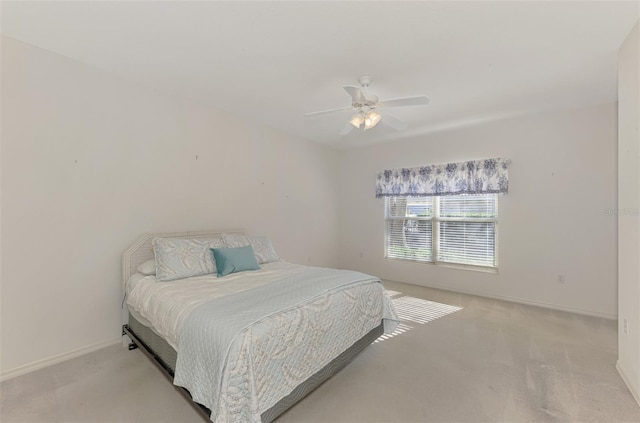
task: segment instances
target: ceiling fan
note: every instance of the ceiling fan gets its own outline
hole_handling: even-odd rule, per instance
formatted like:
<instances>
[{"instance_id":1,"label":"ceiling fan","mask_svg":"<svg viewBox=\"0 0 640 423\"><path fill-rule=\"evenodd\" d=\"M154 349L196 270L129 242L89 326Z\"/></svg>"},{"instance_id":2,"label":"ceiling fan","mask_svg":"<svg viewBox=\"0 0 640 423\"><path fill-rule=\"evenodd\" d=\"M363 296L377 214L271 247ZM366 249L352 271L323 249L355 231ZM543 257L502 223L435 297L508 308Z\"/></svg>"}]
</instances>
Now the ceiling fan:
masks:
<instances>
[{"instance_id":1,"label":"ceiling fan","mask_svg":"<svg viewBox=\"0 0 640 423\"><path fill-rule=\"evenodd\" d=\"M351 86L344 86L345 91L351 96L352 100L351 107L340 108L308 113L305 114L306 117L313 117L321 115L330 114L352 110L354 113L351 119L345 127L340 131L340 135L346 135L351 132L354 128L361 128L365 131L374 127L381 122L396 130L400 131L407 128L407 123L385 112L383 117L377 110L385 108L428 105L429 99L425 96L420 96L408 97L384 101L379 101L378 97L368 92L367 89L372 82L372 78L368 76L361 76L358 81L361 87Z\"/></svg>"}]
</instances>

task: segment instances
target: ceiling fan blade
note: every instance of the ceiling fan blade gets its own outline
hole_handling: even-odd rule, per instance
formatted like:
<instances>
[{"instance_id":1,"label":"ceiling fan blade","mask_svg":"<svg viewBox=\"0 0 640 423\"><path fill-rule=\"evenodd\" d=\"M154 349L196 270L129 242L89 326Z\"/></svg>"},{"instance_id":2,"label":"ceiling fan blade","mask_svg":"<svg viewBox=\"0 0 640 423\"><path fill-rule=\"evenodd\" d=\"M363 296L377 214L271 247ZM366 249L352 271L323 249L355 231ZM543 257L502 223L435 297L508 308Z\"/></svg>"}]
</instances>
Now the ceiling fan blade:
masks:
<instances>
[{"instance_id":1,"label":"ceiling fan blade","mask_svg":"<svg viewBox=\"0 0 640 423\"><path fill-rule=\"evenodd\" d=\"M383 117L381 121L381 122L394 129L398 131L402 131L406 129L408 126L407 122L403 121L392 115L387 114L389 113L384 113Z\"/></svg>"},{"instance_id":2,"label":"ceiling fan blade","mask_svg":"<svg viewBox=\"0 0 640 423\"><path fill-rule=\"evenodd\" d=\"M329 114L353 110L353 108L351 107L344 107L346 108L341 108L325 110L321 111L307 113L303 116L308 117L312 117Z\"/></svg>"},{"instance_id":3,"label":"ceiling fan blade","mask_svg":"<svg viewBox=\"0 0 640 423\"><path fill-rule=\"evenodd\" d=\"M345 126L339 133L340 136L345 136L351 132L354 128L354 126L349 123L348 122Z\"/></svg>"},{"instance_id":4,"label":"ceiling fan blade","mask_svg":"<svg viewBox=\"0 0 640 423\"><path fill-rule=\"evenodd\" d=\"M367 100L365 95L360 87L350 86L344 86L345 91L351 96L354 102L361 104L366 102Z\"/></svg>"},{"instance_id":5,"label":"ceiling fan blade","mask_svg":"<svg viewBox=\"0 0 640 423\"><path fill-rule=\"evenodd\" d=\"M409 97L384 101L379 103L377 107L399 107L412 106L425 105L429 104L430 100L425 96L416 96L414 97Z\"/></svg>"}]
</instances>

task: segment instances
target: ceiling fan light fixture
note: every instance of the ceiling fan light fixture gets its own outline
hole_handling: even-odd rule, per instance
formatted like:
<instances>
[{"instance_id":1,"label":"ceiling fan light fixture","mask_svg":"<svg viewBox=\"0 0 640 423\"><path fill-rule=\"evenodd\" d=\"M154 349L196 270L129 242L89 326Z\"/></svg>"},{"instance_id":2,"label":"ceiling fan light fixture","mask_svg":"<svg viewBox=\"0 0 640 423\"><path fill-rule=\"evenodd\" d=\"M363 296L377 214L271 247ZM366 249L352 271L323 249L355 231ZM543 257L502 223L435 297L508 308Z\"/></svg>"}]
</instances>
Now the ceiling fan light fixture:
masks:
<instances>
[{"instance_id":1,"label":"ceiling fan light fixture","mask_svg":"<svg viewBox=\"0 0 640 423\"><path fill-rule=\"evenodd\" d=\"M365 130L370 129L374 127L379 123L381 119L381 115L374 111L370 111L366 116L364 120Z\"/></svg>"},{"instance_id":2,"label":"ceiling fan light fixture","mask_svg":"<svg viewBox=\"0 0 640 423\"><path fill-rule=\"evenodd\" d=\"M407 123L387 113L386 108L390 108L414 106L423 106L429 104L429 99L423 95L410 97L398 98L386 101L379 101L378 97L368 92L367 89L371 83L371 77L367 76L361 76L358 81L360 86L346 85L342 87L351 98L351 107L347 107L325 110L316 112L306 113L305 116L312 117L328 114L341 113L345 111L350 111L352 116L344 128L339 134L343 136L347 135L354 128L366 130L376 127L382 119L382 115L375 110L384 110L385 116L385 125L397 131L401 131L407 129Z\"/></svg>"},{"instance_id":3,"label":"ceiling fan light fixture","mask_svg":"<svg viewBox=\"0 0 640 423\"><path fill-rule=\"evenodd\" d=\"M360 113L354 115L353 116L349 123L355 127L356 128L360 128L360 127L365 121L365 119L364 114Z\"/></svg>"}]
</instances>

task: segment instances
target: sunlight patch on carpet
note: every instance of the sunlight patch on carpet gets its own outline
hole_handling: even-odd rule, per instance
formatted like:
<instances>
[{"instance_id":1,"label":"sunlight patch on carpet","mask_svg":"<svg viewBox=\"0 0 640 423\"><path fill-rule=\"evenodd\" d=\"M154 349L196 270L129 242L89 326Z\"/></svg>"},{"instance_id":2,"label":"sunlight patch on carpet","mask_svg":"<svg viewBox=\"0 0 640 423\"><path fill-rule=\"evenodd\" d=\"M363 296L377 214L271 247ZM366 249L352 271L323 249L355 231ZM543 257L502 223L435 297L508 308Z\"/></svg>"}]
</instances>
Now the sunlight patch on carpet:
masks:
<instances>
[{"instance_id":1,"label":"sunlight patch on carpet","mask_svg":"<svg viewBox=\"0 0 640 423\"><path fill-rule=\"evenodd\" d=\"M405 324L401 322L393 332L389 334L384 334L382 335L373 342L374 343L382 342L383 341L399 335L404 333L412 329L412 327Z\"/></svg>"},{"instance_id":2,"label":"sunlight patch on carpet","mask_svg":"<svg viewBox=\"0 0 640 423\"><path fill-rule=\"evenodd\" d=\"M409 321L422 324L427 323L447 315L458 311L463 308L455 306L430 301L422 299L406 296L401 297L392 299L393 304L401 320Z\"/></svg>"},{"instance_id":3,"label":"sunlight patch on carpet","mask_svg":"<svg viewBox=\"0 0 640 423\"><path fill-rule=\"evenodd\" d=\"M402 334L414 328L404 322L411 322L420 324L424 324L458 311L463 308L408 296L397 297L401 292L387 290L387 293L392 297L392 302L401 321L395 331L389 334L382 334L374 343L380 342Z\"/></svg>"}]
</instances>

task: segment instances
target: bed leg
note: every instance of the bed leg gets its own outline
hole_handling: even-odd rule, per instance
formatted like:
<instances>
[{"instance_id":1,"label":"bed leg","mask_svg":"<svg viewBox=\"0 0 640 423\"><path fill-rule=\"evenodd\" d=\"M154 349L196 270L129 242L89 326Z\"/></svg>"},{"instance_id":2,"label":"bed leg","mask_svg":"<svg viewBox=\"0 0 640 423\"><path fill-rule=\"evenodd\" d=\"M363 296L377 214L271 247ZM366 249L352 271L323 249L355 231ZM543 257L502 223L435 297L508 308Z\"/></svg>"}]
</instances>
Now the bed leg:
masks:
<instances>
[{"instance_id":1,"label":"bed leg","mask_svg":"<svg viewBox=\"0 0 640 423\"><path fill-rule=\"evenodd\" d=\"M127 346L128 350L133 350L138 348L138 345L133 341L131 336L129 336L129 329L128 325L123 325L122 328L122 336L123 346Z\"/></svg>"}]
</instances>

